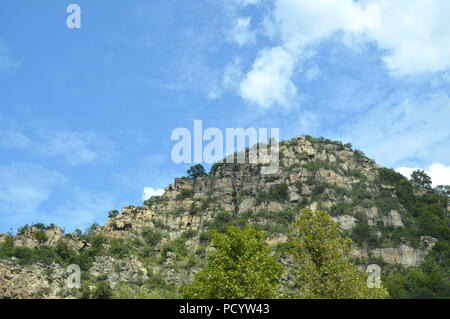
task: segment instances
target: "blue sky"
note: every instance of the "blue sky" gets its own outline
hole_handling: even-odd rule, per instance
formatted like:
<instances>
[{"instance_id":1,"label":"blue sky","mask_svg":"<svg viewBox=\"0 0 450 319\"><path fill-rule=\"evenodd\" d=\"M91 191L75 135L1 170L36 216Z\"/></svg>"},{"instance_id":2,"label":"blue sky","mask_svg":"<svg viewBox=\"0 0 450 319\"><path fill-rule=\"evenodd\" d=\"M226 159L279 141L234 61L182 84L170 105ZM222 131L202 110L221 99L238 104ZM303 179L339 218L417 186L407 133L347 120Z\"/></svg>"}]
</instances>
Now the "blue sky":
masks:
<instances>
[{"instance_id":1,"label":"blue sky","mask_svg":"<svg viewBox=\"0 0 450 319\"><path fill-rule=\"evenodd\" d=\"M230 128L245 127L266 128L279 127L282 140L306 134L350 142L379 163L407 174L414 168L422 168L430 173L437 184L450 184L450 24L450 3L446 0L385 1L371 0L230 0L166 1L44 0L40 1L2 0L0 11L0 232L16 231L19 226L36 222L55 223L69 231L90 226L93 222L104 223L109 210L142 203L143 192L149 196L171 183L175 177L183 176L190 165L172 163L170 153L175 142L170 139L171 132L178 127L192 129L194 120L202 120L204 127ZM66 7L74 2L81 7L81 29L68 29Z\"/></svg>"}]
</instances>

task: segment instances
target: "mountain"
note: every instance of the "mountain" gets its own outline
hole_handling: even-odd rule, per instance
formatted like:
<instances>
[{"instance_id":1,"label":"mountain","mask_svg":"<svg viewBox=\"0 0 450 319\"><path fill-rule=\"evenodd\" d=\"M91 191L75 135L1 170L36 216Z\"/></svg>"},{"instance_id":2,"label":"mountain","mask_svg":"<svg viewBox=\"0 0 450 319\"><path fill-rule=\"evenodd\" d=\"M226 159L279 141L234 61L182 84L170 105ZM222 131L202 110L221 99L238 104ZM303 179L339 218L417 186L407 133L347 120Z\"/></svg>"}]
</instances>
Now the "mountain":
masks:
<instances>
[{"instance_id":1,"label":"mountain","mask_svg":"<svg viewBox=\"0 0 450 319\"><path fill-rule=\"evenodd\" d=\"M365 269L368 264L378 264L382 270L382 280L393 298L420 298L429 297L446 298L450 297L449 268L449 235L450 231L448 188L432 189L426 185L417 185L394 171L380 166L350 145L326 139L301 136L279 144L280 158L278 173L267 175L261 174L261 164L234 164L216 163L208 174L178 178L166 188L164 194L145 201L143 207L125 207L120 214L116 211L111 212L104 226L94 225L84 233L64 234L60 227L38 224L21 228L17 234L0 235L0 298L98 298L112 296L154 298L178 297L178 287L191 280L193 275L205 262L211 230L224 231L230 224L242 227L249 225L266 233L268 243L273 247L281 262L289 269L289 260L285 254L293 233L292 225L302 208L327 211L339 225L342 235L350 237L355 245L350 257L359 268ZM81 269L81 289L68 289L66 283L68 264L78 264ZM283 282L288 289L292 283L288 270Z\"/></svg>"}]
</instances>

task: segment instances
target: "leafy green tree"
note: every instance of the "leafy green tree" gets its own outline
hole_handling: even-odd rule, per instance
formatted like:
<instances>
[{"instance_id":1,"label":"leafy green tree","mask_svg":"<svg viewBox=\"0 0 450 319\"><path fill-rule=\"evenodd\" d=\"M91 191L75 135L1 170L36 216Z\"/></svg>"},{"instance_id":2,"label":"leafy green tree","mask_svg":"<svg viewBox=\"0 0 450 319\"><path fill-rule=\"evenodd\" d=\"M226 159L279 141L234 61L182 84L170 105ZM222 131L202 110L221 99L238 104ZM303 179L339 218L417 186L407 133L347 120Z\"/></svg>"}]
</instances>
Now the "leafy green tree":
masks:
<instances>
[{"instance_id":1,"label":"leafy green tree","mask_svg":"<svg viewBox=\"0 0 450 319\"><path fill-rule=\"evenodd\" d=\"M302 298L352 299L367 298L388 298L388 291L383 288L367 288L367 273L358 270L349 260L347 256L352 247L351 240L340 236L337 224L333 221L327 212L319 211L313 212L305 208L295 224L297 235L293 240L291 253L293 257L295 267L294 272L298 289L295 297Z\"/></svg>"},{"instance_id":2,"label":"leafy green tree","mask_svg":"<svg viewBox=\"0 0 450 319\"><path fill-rule=\"evenodd\" d=\"M215 249L208 257L208 263L201 271L196 274L193 282L182 288L182 293L185 298L201 299L205 298L218 299L228 299L243 298L247 299L262 298L274 298L279 297L280 281L284 268L277 261L276 256L270 256L271 247L266 244L264 234L247 226L243 231L231 225L225 234L213 232L212 242Z\"/></svg>"},{"instance_id":3,"label":"leafy green tree","mask_svg":"<svg viewBox=\"0 0 450 319\"><path fill-rule=\"evenodd\" d=\"M434 188L434 193L440 196L443 196L450 197L450 185L439 185Z\"/></svg>"},{"instance_id":4,"label":"leafy green tree","mask_svg":"<svg viewBox=\"0 0 450 319\"><path fill-rule=\"evenodd\" d=\"M415 185L422 188L429 190L431 190L431 186L432 182L431 178L423 171L419 169L420 170L415 170L411 175L411 182Z\"/></svg>"},{"instance_id":5,"label":"leafy green tree","mask_svg":"<svg viewBox=\"0 0 450 319\"><path fill-rule=\"evenodd\" d=\"M188 169L187 172L188 176L192 179L194 179L198 177L205 176L206 174L204 167L200 164L197 164Z\"/></svg>"},{"instance_id":6,"label":"leafy green tree","mask_svg":"<svg viewBox=\"0 0 450 319\"><path fill-rule=\"evenodd\" d=\"M108 218L114 218L118 216L119 214L120 213L116 210L111 210L113 211L109 211L108 214Z\"/></svg>"},{"instance_id":7,"label":"leafy green tree","mask_svg":"<svg viewBox=\"0 0 450 319\"><path fill-rule=\"evenodd\" d=\"M37 231L33 231L32 236L36 238L40 243L43 243L47 241L48 239L48 238L45 232L40 230L35 230Z\"/></svg>"}]
</instances>

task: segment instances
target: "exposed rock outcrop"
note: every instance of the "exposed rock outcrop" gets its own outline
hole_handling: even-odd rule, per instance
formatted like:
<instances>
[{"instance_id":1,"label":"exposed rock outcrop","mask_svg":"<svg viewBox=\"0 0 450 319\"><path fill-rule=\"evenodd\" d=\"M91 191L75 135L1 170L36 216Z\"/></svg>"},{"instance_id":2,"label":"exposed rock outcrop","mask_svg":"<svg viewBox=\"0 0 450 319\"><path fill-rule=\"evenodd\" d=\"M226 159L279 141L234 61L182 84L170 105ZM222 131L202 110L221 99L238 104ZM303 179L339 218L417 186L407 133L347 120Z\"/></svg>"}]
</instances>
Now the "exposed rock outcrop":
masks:
<instances>
[{"instance_id":1,"label":"exposed rock outcrop","mask_svg":"<svg viewBox=\"0 0 450 319\"><path fill-rule=\"evenodd\" d=\"M405 228L405 209L398 200L395 187L380 182L379 173L380 166L371 160L336 141L316 140L301 136L280 144L280 165L277 174L261 175L261 164L215 164L209 174L195 179L178 178L166 188L163 195L148 201L145 207L126 206L122 209L121 214L111 215L103 226L93 230L94 234L116 240L122 239L129 245L135 242L138 253L125 257L117 258L107 254L97 256L88 272L89 277L105 280L112 289L120 283L146 281L154 274L161 276L167 283L177 285L190 279L204 260L207 253L208 232L219 224L224 226L232 219L258 228L268 233L268 243L275 247L287 243L293 223L302 208L328 210L343 232L350 234L362 223L377 237L381 246L373 248L355 246L351 256L362 260L372 257L380 257L390 264L401 264L408 267L419 266L437 241L431 237L420 237L420 247L414 249L407 241L395 244L387 240L383 241L383 228ZM2 260L0 264L0 297L17 298L52 298L65 295L60 265L54 264L48 266L41 264L22 266L15 260ZM47 229L44 236L38 233L39 229L30 226L23 233L12 237L14 247L36 248L44 246L55 247L62 242L79 254L84 250L92 249L91 244L74 234L65 235L59 227ZM153 239L145 237L150 231L158 234ZM0 233L0 243L6 241L8 236ZM104 251L109 251L111 244L103 243ZM390 205L376 205L384 201Z\"/></svg>"}]
</instances>

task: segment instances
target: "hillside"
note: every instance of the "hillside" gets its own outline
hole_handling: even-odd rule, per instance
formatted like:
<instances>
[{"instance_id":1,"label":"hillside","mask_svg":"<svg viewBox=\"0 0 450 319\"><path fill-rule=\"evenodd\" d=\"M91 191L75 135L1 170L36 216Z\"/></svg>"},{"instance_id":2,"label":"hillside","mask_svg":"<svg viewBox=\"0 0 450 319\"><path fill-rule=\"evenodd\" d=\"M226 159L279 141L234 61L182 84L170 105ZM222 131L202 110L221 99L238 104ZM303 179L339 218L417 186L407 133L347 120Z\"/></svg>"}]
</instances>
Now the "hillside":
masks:
<instances>
[{"instance_id":1,"label":"hillside","mask_svg":"<svg viewBox=\"0 0 450 319\"><path fill-rule=\"evenodd\" d=\"M87 231L64 234L59 227L42 225L24 226L15 236L0 234L0 298L79 298L109 296L112 292L122 295L144 297L177 297L179 286L191 280L193 275L205 262L211 230L224 231L228 225L244 226L249 225L266 233L268 243L273 246L281 262L289 267L285 252L289 245L288 239L293 235L292 225L302 208L328 211L338 223L343 235L353 239L352 260L362 268L371 263L377 263L382 269L382 279L392 297L450 297L449 270L449 233L450 227L448 194L418 187L396 172L380 166L360 152L340 142L302 136L280 143L280 167L275 175L261 175L260 164L215 164L208 174L194 178L179 178L166 188L164 195L147 200L142 207L124 207L121 212L111 212L104 226L94 225ZM64 268L73 263L82 267L81 290L66 288ZM291 283L288 273L283 282L288 290Z\"/></svg>"}]
</instances>

